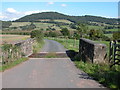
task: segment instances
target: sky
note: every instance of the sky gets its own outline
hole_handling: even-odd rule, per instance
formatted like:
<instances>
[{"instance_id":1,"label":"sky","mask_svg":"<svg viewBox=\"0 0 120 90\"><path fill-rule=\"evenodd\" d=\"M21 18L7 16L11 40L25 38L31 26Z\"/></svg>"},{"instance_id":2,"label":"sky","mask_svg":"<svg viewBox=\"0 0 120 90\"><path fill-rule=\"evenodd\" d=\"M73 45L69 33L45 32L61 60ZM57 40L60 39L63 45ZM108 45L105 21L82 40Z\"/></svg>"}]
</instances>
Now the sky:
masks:
<instances>
[{"instance_id":1,"label":"sky","mask_svg":"<svg viewBox=\"0 0 120 90\"><path fill-rule=\"evenodd\" d=\"M118 2L9 2L5 1L7 2L2 2L0 6L0 20L15 20L26 15L29 15L34 13L47 12L51 11L56 12L62 13L67 15L76 16L80 16L89 15L105 17L110 18L118 18Z\"/></svg>"}]
</instances>

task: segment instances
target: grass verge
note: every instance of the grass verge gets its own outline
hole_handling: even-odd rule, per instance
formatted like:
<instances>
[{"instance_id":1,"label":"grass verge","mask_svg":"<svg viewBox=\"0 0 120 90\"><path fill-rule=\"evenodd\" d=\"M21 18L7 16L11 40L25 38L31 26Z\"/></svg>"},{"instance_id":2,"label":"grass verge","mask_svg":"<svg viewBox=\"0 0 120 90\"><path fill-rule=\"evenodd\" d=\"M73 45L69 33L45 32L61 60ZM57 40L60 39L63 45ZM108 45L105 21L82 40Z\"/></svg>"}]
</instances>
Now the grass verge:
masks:
<instances>
[{"instance_id":1,"label":"grass verge","mask_svg":"<svg viewBox=\"0 0 120 90\"><path fill-rule=\"evenodd\" d=\"M26 57L23 58L21 58L13 62L0 66L0 72L2 72L15 66L29 59Z\"/></svg>"},{"instance_id":2,"label":"grass verge","mask_svg":"<svg viewBox=\"0 0 120 90\"><path fill-rule=\"evenodd\" d=\"M80 61L74 61L75 65L76 63L77 68L81 69L82 70L92 77L100 83L109 88L115 88L119 90L120 90L120 85L119 87L120 83L120 66L115 66L111 68L110 69L109 65L102 65L89 63L85 62L87 63Z\"/></svg>"},{"instance_id":3,"label":"grass verge","mask_svg":"<svg viewBox=\"0 0 120 90\"><path fill-rule=\"evenodd\" d=\"M38 42L36 41L33 45L33 53L41 52L40 51L40 50L43 46L44 45L44 41Z\"/></svg>"}]
</instances>

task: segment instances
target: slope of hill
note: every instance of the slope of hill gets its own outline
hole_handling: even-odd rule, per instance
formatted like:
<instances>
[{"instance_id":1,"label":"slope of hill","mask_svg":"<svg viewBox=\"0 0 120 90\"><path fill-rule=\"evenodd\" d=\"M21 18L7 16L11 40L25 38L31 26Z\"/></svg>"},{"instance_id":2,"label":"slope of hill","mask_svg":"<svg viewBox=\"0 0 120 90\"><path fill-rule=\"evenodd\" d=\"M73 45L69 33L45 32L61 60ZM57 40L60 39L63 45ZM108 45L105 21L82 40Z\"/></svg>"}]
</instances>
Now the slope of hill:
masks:
<instances>
[{"instance_id":1,"label":"slope of hill","mask_svg":"<svg viewBox=\"0 0 120 90\"><path fill-rule=\"evenodd\" d=\"M69 21L77 23L78 22L82 22L86 23L93 22L97 22L109 24L117 24L118 20L118 19L111 18L107 18L95 16L86 15L84 16L72 16L66 15L56 12L41 12L43 13L39 13L28 15L16 20L15 22L33 22L31 21L35 22L36 20L36 22L40 20L41 19L49 19L53 20L56 19L60 19L69 20Z\"/></svg>"}]
</instances>

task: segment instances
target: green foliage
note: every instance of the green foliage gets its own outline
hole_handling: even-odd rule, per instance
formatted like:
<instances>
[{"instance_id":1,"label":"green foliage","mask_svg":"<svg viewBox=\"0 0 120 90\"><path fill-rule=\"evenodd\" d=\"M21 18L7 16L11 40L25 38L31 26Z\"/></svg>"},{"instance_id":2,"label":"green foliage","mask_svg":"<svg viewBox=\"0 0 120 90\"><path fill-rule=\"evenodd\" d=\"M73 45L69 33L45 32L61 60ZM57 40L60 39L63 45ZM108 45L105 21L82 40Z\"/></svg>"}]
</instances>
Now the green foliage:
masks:
<instances>
[{"instance_id":1,"label":"green foliage","mask_svg":"<svg viewBox=\"0 0 120 90\"><path fill-rule=\"evenodd\" d=\"M54 32L50 31L48 34L49 37L57 37L57 34Z\"/></svg>"},{"instance_id":2,"label":"green foliage","mask_svg":"<svg viewBox=\"0 0 120 90\"><path fill-rule=\"evenodd\" d=\"M77 31L74 31L74 33L73 37L78 40L80 39L80 33L79 35Z\"/></svg>"},{"instance_id":3,"label":"green foliage","mask_svg":"<svg viewBox=\"0 0 120 90\"><path fill-rule=\"evenodd\" d=\"M43 41L44 34L43 33L41 30L35 30L31 32L31 38L35 38L36 39L38 43Z\"/></svg>"},{"instance_id":4,"label":"green foliage","mask_svg":"<svg viewBox=\"0 0 120 90\"><path fill-rule=\"evenodd\" d=\"M116 40L120 40L120 32L117 32L113 33L113 39Z\"/></svg>"},{"instance_id":5,"label":"green foliage","mask_svg":"<svg viewBox=\"0 0 120 90\"><path fill-rule=\"evenodd\" d=\"M87 28L86 24L80 23L77 24L77 28L78 34L81 36L79 37L83 37L87 32L88 26Z\"/></svg>"},{"instance_id":6,"label":"green foliage","mask_svg":"<svg viewBox=\"0 0 120 90\"><path fill-rule=\"evenodd\" d=\"M13 61L14 61L22 57L23 57L23 55L19 46L14 45L16 46L14 46L10 44L5 44L1 46L2 52L2 64L4 65L12 62Z\"/></svg>"},{"instance_id":7,"label":"green foliage","mask_svg":"<svg viewBox=\"0 0 120 90\"><path fill-rule=\"evenodd\" d=\"M40 41L42 42L35 42L33 45L33 53L41 52L40 51L40 50L43 46L44 45L44 41Z\"/></svg>"},{"instance_id":8,"label":"green foliage","mask_svg":"<svg viewBox=\"0 0 120 90\"><path fill-rule=\"evenodd\" d=\"M85 72L89 74L91 76L96 80L100 82L102 84L108 87L109 88L115 88L119 90L120 88L119 83L120 83L119 79L120 81L120 66L115 66L112 68L108 67L110 66L106 64L107 65L101 65L97 64L87 63L88 62L85 63L81 61L74 61L76 65L79 69L81 69Z\"/></svg>"},{"instance_id":9,"label":"green foliage","mask_svg":"<svg viewBox=\"0 0 120 90\"><path fill-rule=\"evenodd\" d=\"M61 32L63 35L64 36L69 36L70 34L69 30L67 28L63 28L61 31Z\"/></svg>"},{"instance_id":10,"label":"green foliage","mask_svg":"<svg viewBox=\"0 0 120 90\"><path fill-rule=\"evenodd\" d=\"M0 66L0 71L4 71L17 65L29 59L25 57L23 58L21 58L11 63L4 65Z\"/></svg>"},{"instance_id":11,"label":"green foliage","mask_svg":"<svg viewBox=\"0 0 120 90\"><path fill-rule=\"evenodd\" d=\"M12 49L12 45L10 44L6 44L5 42L4 46L3 44L1 48L3 52L6 51L8 51L11 47Z\"/></svg>"},{"instance_id":12,"label":"green foliage","mask_svg":"<svg viewBox=\"0 0 120 90\"><path fill-rule=\"evenodd\" d=\"M89 35L90 39L95 40L101 40L110 41L110 38L104 35L102 30L98 30L92 29L89 31Z\"/></svg>"}]
</instances>

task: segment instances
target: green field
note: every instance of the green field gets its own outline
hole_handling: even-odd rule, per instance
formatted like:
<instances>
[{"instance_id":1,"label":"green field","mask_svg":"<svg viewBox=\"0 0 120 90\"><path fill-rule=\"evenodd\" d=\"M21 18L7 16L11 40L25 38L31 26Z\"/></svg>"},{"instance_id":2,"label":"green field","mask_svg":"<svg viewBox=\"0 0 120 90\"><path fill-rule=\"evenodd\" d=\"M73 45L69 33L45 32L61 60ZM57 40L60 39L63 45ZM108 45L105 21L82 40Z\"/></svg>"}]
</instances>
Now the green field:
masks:
<instances>
[{"instance_id":1,"label":"green field","mask_svg":"<svg viewBox=\"0 0 120 90\"><path fill-rule=\"evenodd\" d=\"M53 20L51 20L56 22L61 22L71 24L72 22L68 20L62 19L55 19ZM51 21L50 19L40 19L37 21Z\"/></svg>"},{"instance_id":2,"label":"green field","mask_svg":"<svg viewBox=\"0 0 120 90\"><path fill-rule=\"evenodd\" d=\"M106 31L118 31L118 29L106 29Z\"/></svg>"},{"instance_id":3,"label":"green field","mask_svg":"<svg viewBox=\"0 0 120 90\"><path fill-rule=\"evenodd\" d=\"M59 20L53 20L56 22L61 22L71 24L72 22L68 20L61 19Z\"/></svg>"},{"instance_id":4,"label":"green field","mask_svg":"<svg viewBox=\"0 0 120 90\"><path fill-rule=\"evenodd\" d=\"M12 25L9 27L17 27L21 26L30 25L30 22L12 22Z\"/></svg>"},{"instance_id":5,"label":"green field","mask_svg":"<svg viewBox=\"0 0 120 90\"><path fill-rule=\"evenodd\" d=\"M110 38L114 35L112 34L104 34L104 35L109 37Z\"/></svg>"},{"instance_id":6,"label":"green field","mask_svg":"<svg viewBox=\"0 0 120 90\"><path fill-rule=\"evenodd\" d=\"M103 26L98 26L88 25L88 29L90 30L91 29L99 30L100 28L100 30L104 28Z\"/></svg>"}]
</instances>

